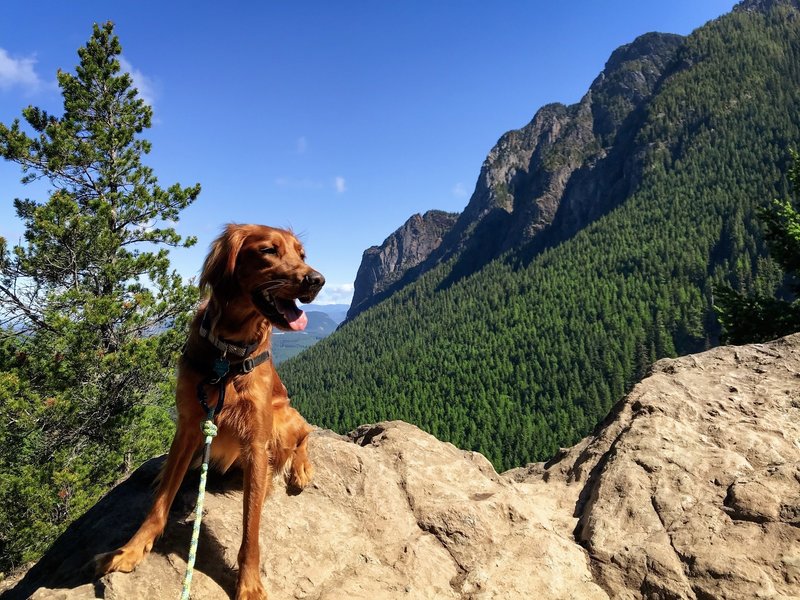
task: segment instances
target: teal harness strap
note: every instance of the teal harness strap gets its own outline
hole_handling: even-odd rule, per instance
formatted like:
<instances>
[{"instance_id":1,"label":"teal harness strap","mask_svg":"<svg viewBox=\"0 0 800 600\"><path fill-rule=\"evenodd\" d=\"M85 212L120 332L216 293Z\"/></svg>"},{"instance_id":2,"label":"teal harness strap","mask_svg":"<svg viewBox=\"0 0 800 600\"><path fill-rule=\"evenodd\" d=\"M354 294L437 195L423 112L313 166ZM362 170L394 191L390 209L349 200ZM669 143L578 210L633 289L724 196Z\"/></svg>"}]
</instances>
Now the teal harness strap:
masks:
<instances>
[{"instance_id":1,"label":"teal harness strap","mask_svg":"<svg viewBox=\"0 0 800 600\"><path fill-rule=\"evenodd\" d=\"M194 523L187 563L180 600L189 600L191 583L199 539L205 492L212 440L217 435L217 428L213 421L215 414L213 407L208 410L207 418L202 425L202 431L205 436L205 443L198 495L196 506Z\"/></svg>"}]
</instances>

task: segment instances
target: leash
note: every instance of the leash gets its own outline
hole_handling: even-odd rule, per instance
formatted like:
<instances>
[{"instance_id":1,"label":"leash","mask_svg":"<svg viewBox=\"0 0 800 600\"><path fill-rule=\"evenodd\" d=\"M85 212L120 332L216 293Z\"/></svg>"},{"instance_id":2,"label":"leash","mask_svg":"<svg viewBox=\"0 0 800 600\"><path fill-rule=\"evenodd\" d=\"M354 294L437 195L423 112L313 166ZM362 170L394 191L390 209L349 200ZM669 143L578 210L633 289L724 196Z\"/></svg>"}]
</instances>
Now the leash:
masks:
<instances>
[{"instance_id":1,"label":"leash","mask_svg":"<svg viewBox=\"0 0 800 600\"><path fill-rule=\"evenodd\" d=\"M214 422L216 407L208 408L207 417L201 428L205 436L205 445L195 512L195 517L185 573L180 600L190 600L190 590L199 539L208 469L210 460L211 444L213 439L217 434L217 428Z\"/></svg>"}]
</instances>

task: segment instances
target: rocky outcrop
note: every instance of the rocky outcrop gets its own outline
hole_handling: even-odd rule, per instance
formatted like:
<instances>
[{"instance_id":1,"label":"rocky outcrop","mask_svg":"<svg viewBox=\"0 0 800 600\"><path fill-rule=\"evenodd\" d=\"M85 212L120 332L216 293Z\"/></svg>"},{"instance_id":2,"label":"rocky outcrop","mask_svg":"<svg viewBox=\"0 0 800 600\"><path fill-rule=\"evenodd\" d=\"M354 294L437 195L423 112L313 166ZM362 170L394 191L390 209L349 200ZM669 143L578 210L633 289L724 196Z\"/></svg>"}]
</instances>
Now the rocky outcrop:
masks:
<instances>
[{"instance_id":1,"label":"rocky outcrop","mask_svg":"<svg viewBox=\"0 0 800 600\"><path fill-rule=\"evenodd\" d=\"M549 461L497 474L481 455L456 449L405 423L393 422L363 426L345 437L318 430L310 443L317 472L313 485L294 497L279 484L265 507L262 535L264 575L272 599L433 599L600 598L707 599L800 598L800 334L768 344L720 348L698 355L657 362L651 375L632 390L593 435ZM113 574L94 582L83 568L93 554L115 547L131 533L147 506L151 482L161 458L144 465L66 532L50 551L4 598L67 599L177 597L188 544L195 479L183 487L166 533L143 564L132 575ZM241 482L234 476L213 479L208 497L192 598L226 598L234 592L236 555L241 532Z\"/></svg>"},{"instance_id":2,"label":"rocky outcrop","mask_svg":"<svg viewBox=\"0 0 800 600\"><path fill-rule=\"evenodd\" d=\"M412 269L424 261L439 247L445 234L451 229L458 215L432 209L423 215L415 214L379 246L372 246L365 251L354 282L354 294L347 318L350 319L370 306L386 291L399 281Z\"/></svg>"},{"instance_id":3,"label":"rocky outcrop","mask_svg":"<svg viewBox=\"0 0 800 600\"><path fill-rule=\"evenodd\" d=\"M642 121L644 108L675 61L676 52L683 42L681 35L649 33L615 50L585 96L575 105L549 104L540 109L527 126L503 135L484 161L475 191L456 225L448 245L457 247L469 244L469 237L485 218L502 211L510 215L493 223L492 227L498 253L526 243L552 225L556 226L555 238L563 240L625 199L637 185L641 152L635 148L635 132Z\"/></svg>"},{"instance_id":4,"label":"rocky outcrop","mask_svg":"<svg viewBox=\"0 0 800 600\"><path fill-rule=\"evenodd\" d=\"M579 516L574 538L589 552L594 578L612 597L690 599L800 598L800 334L768 344L722 348L674 360L659 360L652 373L615 409L597 433L543 466L535 465L509 473L518 481L579 488L574 513Z\"/></svg>"},{"instance_id":5,"label":"rocky outcrop","mask_svg":"<svg viewBox=\"0 0 800 600\"><path fill-rule=\"evenodd\" d=\"M800 0L744 0L732 8L735 11L739 11L762 12L767 13L777 6L789 6L800 10Z\"/></svg>"},{"instance_id":6,"label":"rocky outcrop","mask_svg":"<svg viewBox=\"0 0 800 600\"><path fill-rule=\"evenodd\" d=\"M441 442L402 421L361 427L345 438L320 430L310 443L317 472L313 484L298 496L290 496L279 485L265 506L261 538L265 580L272 600L308 599L408 599L515 598L539 597L556 598L607 598L606 594L593 582L585 551L569 539L576 522L560 496L550 497L542 484L519 483L496 474L484 457ZM166 533L145 561L131 574L112 574L92 583L84 566L94 553L111 549L128 537L143 514L160 459L149 462L70 529L7 598L27 598L30 593L35 600L101 598L129 600L179 597L190 533L190 514L197 478L183 487ZM241 533L242 484L234 478L214 480L208 493L192 596L196 600L234 597L236 557Z\"/></svg>"}]
</instances>

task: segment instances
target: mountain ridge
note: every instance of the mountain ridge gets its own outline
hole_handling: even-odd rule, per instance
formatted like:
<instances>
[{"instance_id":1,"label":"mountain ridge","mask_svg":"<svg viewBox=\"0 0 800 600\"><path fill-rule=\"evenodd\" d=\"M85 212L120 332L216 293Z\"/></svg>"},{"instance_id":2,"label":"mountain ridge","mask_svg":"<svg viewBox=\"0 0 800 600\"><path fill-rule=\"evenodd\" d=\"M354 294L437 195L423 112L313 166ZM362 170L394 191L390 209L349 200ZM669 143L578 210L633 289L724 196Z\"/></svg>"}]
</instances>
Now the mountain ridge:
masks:
<instances>
[{"instance_id":1,"label":"mountain ridge","mask_svg":"<svg viewBox=\"0 0 800 600\"><path fill-rule=\"evenodd\" d=\"M371 247L364 251L354 283L354 294L346 317L351 320L356 315L386 296L402 284L403 280L431 255L441 243L443 238L455 222L456 214L438 210L430 210L422 214L412 215L403 225L387 237L381 245Z\"/></svg>"},{"instance_id":2,"label":"mountain ridge","mask_svg":"<svg viewBox=\"0 0 800 600\"><path fill-rule=\"evenodd\" d=\"M766 13L770 12L776 7L782 6L787 7L792 7L800 9L800 0L743 0L733 7L733 11L748 11Z\"/></svg>"},{"instance_id":3,"label":"mountain ridge","mask_svg":"<svg viewBox=\"0 0 800 600\"><path fill-rule=\"evenodd\" d=\"M348 315L350 319L389 294L361 291L370 288L380 288L377 292L395 291L440 263L454 257L461 257L464 271L474 270L499 255L547 233L550 237L540 240L539 248L568 237L609 210L636 185L636 157L625 155L630 143L619 142L612 148L614 138L631 130L632 126L627 122L649 97L661 78L671 67L683 36L653 32L645 34L614 51L584 97L578 103L568 106L558 103L542 106L526 126L503 134L484 160L474 191L468 203L449 228L443 229L440 243L427 245L427 252L415 261L414 271L400 281L396 278L384 285L375 285L369 275L374 272L374 247L365 251L354 285L357 292ZM395 238L407 239L409 224L413 217L384 242L384 246Z\"/></svg>"}]
</instances>

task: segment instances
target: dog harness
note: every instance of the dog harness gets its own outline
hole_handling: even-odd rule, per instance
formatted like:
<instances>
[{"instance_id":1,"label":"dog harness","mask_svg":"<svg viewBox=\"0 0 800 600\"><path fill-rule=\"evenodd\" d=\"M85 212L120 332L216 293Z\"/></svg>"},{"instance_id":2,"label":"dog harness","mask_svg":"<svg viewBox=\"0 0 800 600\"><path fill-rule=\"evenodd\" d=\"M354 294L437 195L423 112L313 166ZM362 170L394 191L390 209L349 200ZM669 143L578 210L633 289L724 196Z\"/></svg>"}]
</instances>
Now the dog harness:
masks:
<instances>
[{"instance_id":1,"label":"dog harness","mask_svg":"<svg viewBox=\"0 0 800 600\"><path fill-rule=\"evenodd\" d=\"M211 409L207 402L206 386L219 386L219 398L212 411L215 418L221 411L224 405L225 387L229 377L249 373L270 358L270 352L267 350L255 356L249 356L258 347L258 343L241 346L217 336L212 331L207 310L203 315L198 334L223 353L210 364L202 362L191 356L186 346L183 351L183 357L195 370L206 372L210 369L211 373L197 385L197 399L207 414ZM238 358L229 359L229 354Z\"/></svg>"}]
</instances>

